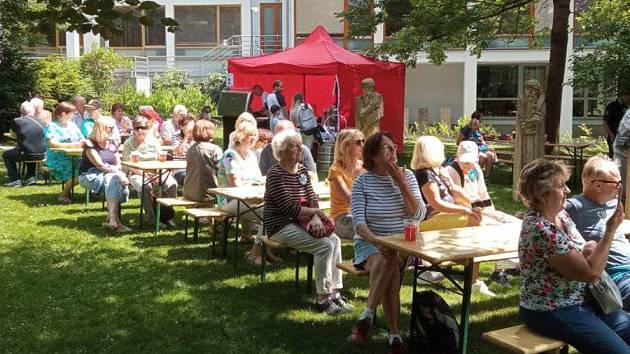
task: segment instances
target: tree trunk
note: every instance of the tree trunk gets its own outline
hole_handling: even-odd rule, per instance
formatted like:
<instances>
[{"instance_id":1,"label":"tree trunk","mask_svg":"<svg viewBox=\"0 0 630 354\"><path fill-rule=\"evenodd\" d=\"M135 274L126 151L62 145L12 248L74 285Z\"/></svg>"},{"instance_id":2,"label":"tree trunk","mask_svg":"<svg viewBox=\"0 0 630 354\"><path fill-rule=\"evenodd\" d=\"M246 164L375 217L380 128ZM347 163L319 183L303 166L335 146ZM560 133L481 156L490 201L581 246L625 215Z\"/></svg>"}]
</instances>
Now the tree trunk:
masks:
<instances>
[{"instance_id":1,"label":"tree trunk","mask_svg":"<svg viewBox=\"0 0 630 354\"><path fill-rule=\"evenodd\" d=\"M568 20L570 12L570 0L553 0L554 7L553 12L553 22L551 32L551 36L549 66L546 89L546 108L545 131L547 135L547 141L552 142L557 142L560 122L562 99L562 90L566 63L568 32Z\"/></svg>"}]
</instances>

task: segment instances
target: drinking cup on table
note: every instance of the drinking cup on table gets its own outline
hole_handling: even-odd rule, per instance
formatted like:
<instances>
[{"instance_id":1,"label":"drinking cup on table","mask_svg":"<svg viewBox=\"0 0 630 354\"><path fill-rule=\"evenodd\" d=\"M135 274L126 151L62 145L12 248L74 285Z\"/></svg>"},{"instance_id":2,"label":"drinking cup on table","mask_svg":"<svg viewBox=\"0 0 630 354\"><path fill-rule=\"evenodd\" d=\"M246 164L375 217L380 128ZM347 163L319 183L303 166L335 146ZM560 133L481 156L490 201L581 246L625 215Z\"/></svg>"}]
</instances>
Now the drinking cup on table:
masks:
<instances>
[{"instance_id":1,"label":"drinking cup on table","mask_svg":"<svg viewBox=\"0 0 630 354\"><path fill-rule=\"evenodd\" d=\"M130 158L131 156L131 161L132 163L136 163L139 162L139 153L138 153L134 151L134 152L131 153Z\"/></svg>"},{"instance_id":2,"label":"drinking cup on table","mask_svg":"<svg viewBox=\"0 0 630 354\"><path fill-rule=\"evenodd\" d=\"M418 220L412 219L405 219L403 220L404 226L404 237L405 241L409 241L414 242L416 241L416 235L418 230L418 226L419 224Z\"/></svg>"},{"instance_id":3,"label":"drinking cup on table","mask_svg":"<svg viewBox=\"0 0 630 354\"><path fill-rule=\"evenodd\" d=\"M167 159L167 152L165 151L160 151L158 156L158 160L161 162L165 162Z\"/></svg>"}]
</instances>

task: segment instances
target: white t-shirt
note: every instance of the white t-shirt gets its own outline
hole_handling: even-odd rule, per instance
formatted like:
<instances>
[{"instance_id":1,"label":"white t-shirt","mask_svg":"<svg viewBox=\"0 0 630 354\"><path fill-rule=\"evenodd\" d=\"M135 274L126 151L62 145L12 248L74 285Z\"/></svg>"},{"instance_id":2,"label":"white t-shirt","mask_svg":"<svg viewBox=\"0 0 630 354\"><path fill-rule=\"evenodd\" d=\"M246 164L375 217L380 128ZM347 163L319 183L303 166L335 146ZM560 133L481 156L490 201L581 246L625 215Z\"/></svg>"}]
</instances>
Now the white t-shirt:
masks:
<instances>
[{"instance_id":1,"label":"white t-shirt","mask_svg":"<svg viewBox=\"0 0 630 354\"><path fill-rule=\"evenodd\" d=\"M490 199L484 179L484 175L481 167L476 163L474 169L468 174L464 174L464 179L463 188L466 194L474 201L481 201ZM449 165L446 169L450 177L456 185L462 186L460 175L455 168Z\"/></svg>"},{"instance_id":2,"label":"white t-shirt","mask_svg":"<svg viewBox=\"0 0 630 354\"><path fill-rule=\"evenodd\" d=\"M277 97L275 93L269 93L271 94L267 95L266 102L268 108L271 116L271 108L275 105L281 108L282 108L279 103ZM278 117L281 119L284 119L283 111L281 109L278 113Z\"/></svg>"},{"instance_id":3,"label":"white t-shirt","mask_svg":"<svg viewBox=\"0 0 630 354\"><path fill-rule=\"evenodd\" d=\"M226 176L230 174L234 176L236 186L243 186L258 185L262 184L263 178L258 163L257 157L254 151L248 149L248 154L246 158L244 158L235 150L229 149L224 152L223 161Z\"/></svg>"}]
</instances>

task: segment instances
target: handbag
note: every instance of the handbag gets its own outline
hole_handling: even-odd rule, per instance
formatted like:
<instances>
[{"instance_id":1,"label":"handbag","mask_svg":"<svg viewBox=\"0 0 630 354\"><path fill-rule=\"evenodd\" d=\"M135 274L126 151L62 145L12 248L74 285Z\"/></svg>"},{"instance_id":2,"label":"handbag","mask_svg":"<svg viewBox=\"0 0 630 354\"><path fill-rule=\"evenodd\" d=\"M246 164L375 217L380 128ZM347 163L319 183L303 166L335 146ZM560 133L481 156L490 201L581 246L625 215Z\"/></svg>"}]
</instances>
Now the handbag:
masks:
<instances>
[{"instance_id":1,"label":"handbag","mask_svg":"<svg viewBox=\"0 0 630 354\"><path fill-rule=\"evenodd\" d=\"M588 284L588 288L593 298L604 314L609 314L622 308L623 306L623 301L619 290L610 275L604 270L599 280L591 284Z\"/></svg>"},{"instance_id":2,"label":"handbag","mask_svg":"<svg viewBox=\"0 0 630 354\"><path fill-rule=\"evenodd\" d=\"M316 238L321 238L328 237L334 233L336 229L334 221L330 218L322 218L321 220L324 227L324 233L321 237L317 237L308 230L308 225L312 219L312 217L306 220L299 221L300 225L312 236ZM308 201L304 198L300 198L300 204L303 206L309 207Z\"/></svg>"}]
</instances>

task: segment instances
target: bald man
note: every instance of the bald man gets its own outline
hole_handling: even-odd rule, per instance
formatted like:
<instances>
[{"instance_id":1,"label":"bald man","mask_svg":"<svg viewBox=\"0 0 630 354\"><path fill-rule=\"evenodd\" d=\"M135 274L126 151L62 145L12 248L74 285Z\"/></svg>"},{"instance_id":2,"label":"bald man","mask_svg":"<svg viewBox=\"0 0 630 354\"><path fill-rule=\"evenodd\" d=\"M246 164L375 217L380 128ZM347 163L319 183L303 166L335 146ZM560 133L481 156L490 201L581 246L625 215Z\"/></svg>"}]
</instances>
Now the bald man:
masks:
<instances>
[{"instance_id":1,"label":"bald man","mask_svg":"<svg viewBox=\"0 0 630 354\"><path fill-rule=\"evenodd\" d=\"M606 228L606 222L613 214L617 205L617 196L621 189L621 179L619 169L613 161L603 156L596 156L589 159L584 166L582 175L583 193L569 198L566 203L565 209L575 222L577 229L587 242L585 250L592 249L603 236ZM610 249L606 270L616 283L622 295L625 311L630 310L630 242L618 229L615 234Z\"/></svg>"},{"instance_id":2,"label":"bald man","mask_svg":"<svg viewBox=\"0 0 630 354\"><path fill-rule=\"evenodd\" d=\"M277 163L277 160L274 158L271 144L268 144L261 152L259 163L261 173L265 176L271 167ZM312 173L311 177L312 181L317 182L318 178L316 165L313 159L310 149L303 144L302 145L302 157L300 164L304 165L307 170ZM291 121L287 120L279 120L275 126L274 133L276 135L282 131L291 129L295 131L295 127Z\"/></svg>"}]
</instances>

